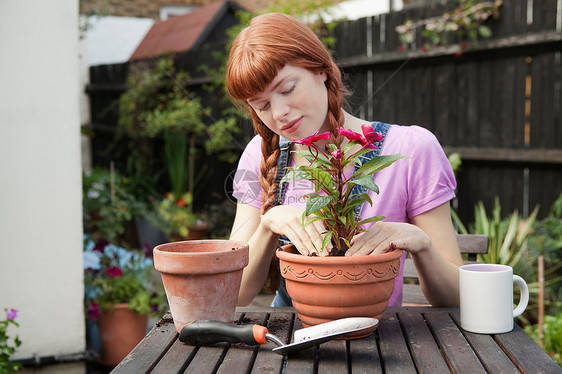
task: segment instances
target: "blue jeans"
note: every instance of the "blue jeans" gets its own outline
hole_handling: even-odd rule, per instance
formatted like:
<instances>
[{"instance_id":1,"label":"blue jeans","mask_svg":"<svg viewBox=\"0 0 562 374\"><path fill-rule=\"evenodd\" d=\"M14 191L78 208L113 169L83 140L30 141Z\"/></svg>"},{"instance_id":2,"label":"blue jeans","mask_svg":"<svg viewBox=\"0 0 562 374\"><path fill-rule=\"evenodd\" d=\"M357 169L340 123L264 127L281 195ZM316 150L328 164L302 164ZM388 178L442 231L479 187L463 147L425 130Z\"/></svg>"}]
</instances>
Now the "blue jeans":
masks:
<instances>
[{"instance_id":1,"label":"blue jeans","mask_svg":"<svg viewBox=\"0 0 562 374\"><path fill-rule=\"evenodd\" d=\"M271 307L290 307L292 306L292 302L286 290L285 280L282 276L280 279L280 284L275 296L272 302Z\"/></svg>"}]
</instances>

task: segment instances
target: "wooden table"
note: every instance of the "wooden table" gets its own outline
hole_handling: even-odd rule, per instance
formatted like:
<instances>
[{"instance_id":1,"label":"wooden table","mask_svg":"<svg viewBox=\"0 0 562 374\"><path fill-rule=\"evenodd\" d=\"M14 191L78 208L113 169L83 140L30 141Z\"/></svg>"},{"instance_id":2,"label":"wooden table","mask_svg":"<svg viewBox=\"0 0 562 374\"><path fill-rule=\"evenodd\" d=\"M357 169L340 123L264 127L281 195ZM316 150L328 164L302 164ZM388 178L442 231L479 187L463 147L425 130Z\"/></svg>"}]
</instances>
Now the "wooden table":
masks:
<instances>
[{"instance_id":1,"label":"wooden table","mask_svg":"<svg viewBox=\"0 0 562 374\"><path fill-rule=\"evenodd\" d=\"M418 373L444 373L448 372L467 373L562 373L562 369L521 329L516 326L513 331L505 334L487 335L468 333L459 328L459 308L405 307L392 307L387 309L374 334L366 338L351 341L335 340L307 350L285 357L272 352L273 342L262 346L222 343L206 347L195 347L180 342L170 315L164 316L131 353L114 369L113 373L263 373ZM236 317L239 324L259 324L267 326L269 331L288 343L294 329L303 327L293 308L238 308Z\"/></svg>"}]
</instances>

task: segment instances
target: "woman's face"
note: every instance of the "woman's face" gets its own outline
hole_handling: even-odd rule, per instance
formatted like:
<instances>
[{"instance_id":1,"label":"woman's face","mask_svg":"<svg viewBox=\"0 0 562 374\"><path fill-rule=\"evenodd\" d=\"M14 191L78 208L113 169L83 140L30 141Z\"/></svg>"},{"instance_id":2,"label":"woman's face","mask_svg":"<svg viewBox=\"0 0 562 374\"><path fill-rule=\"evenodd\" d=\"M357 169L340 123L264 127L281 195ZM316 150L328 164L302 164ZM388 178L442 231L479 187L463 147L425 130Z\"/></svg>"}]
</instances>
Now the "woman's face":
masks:
<instances>
[{"instance_id":1,"label":"woman's face","mask_svg":"<svg viewBox=\"0 0 562 374\"><path fill-rule=\"evenodd\" d=\"M248 104L253 108L258 116L267 127L279 135L292 140L299 140L311 135L316 131L330 131L326 120L328 108L327 89L324 83L326 79L326 73L314 73L306 69L289 65L285 65L264 91L247 100Z\"/></svg>"}]
</instances>

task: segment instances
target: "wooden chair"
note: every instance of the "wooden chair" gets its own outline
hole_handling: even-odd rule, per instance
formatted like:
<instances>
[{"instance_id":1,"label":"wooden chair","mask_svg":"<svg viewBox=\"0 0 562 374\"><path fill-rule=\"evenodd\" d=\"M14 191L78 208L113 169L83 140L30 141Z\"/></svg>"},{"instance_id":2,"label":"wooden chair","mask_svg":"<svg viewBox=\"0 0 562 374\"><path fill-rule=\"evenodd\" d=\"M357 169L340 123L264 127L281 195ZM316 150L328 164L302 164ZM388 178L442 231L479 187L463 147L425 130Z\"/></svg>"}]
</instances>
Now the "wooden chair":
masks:
<instances>
[{"instance_id":1,"label":"wooden chair","mask_svg":"<svg viewBox=\"0 0 562 374\"><path fill-rule=\"evenodd\" d=\"M404 275L403 298L403 305L429 305L428 301L423 294L419 282L418 275L412 260L409 256L405 259ZM488 251L488 238L486 235L466 234L458 234L457 238L460 251L463 256L465 264L476 263L478 254L486 254Z\"/></svg>"}]
</instances>

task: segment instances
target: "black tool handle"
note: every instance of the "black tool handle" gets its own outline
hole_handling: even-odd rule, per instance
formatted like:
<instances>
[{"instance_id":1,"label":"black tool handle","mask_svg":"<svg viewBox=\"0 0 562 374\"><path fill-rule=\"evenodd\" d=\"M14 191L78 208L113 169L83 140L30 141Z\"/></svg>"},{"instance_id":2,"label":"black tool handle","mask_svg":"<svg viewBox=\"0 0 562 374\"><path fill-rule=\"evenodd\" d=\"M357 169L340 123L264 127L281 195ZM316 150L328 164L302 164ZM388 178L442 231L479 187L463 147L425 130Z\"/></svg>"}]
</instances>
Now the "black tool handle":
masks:
<instances>
[{"instance_id":1,"label":"black tool handle","mask_svg":"<svg viewBox=\"0 0 562 374\"><path fill-rule=\"evenodd\" d=\"M197 320L185 325L182 329L179 336L180 341L193 345L211 345L220 342L226 342L237 343L242 342L250 345L263 344L268 343L265 334L269 331L264 326L256 325L248 325L240 326L234 325L220 321L208 320Z\"/></svg>"}]
</instances>

